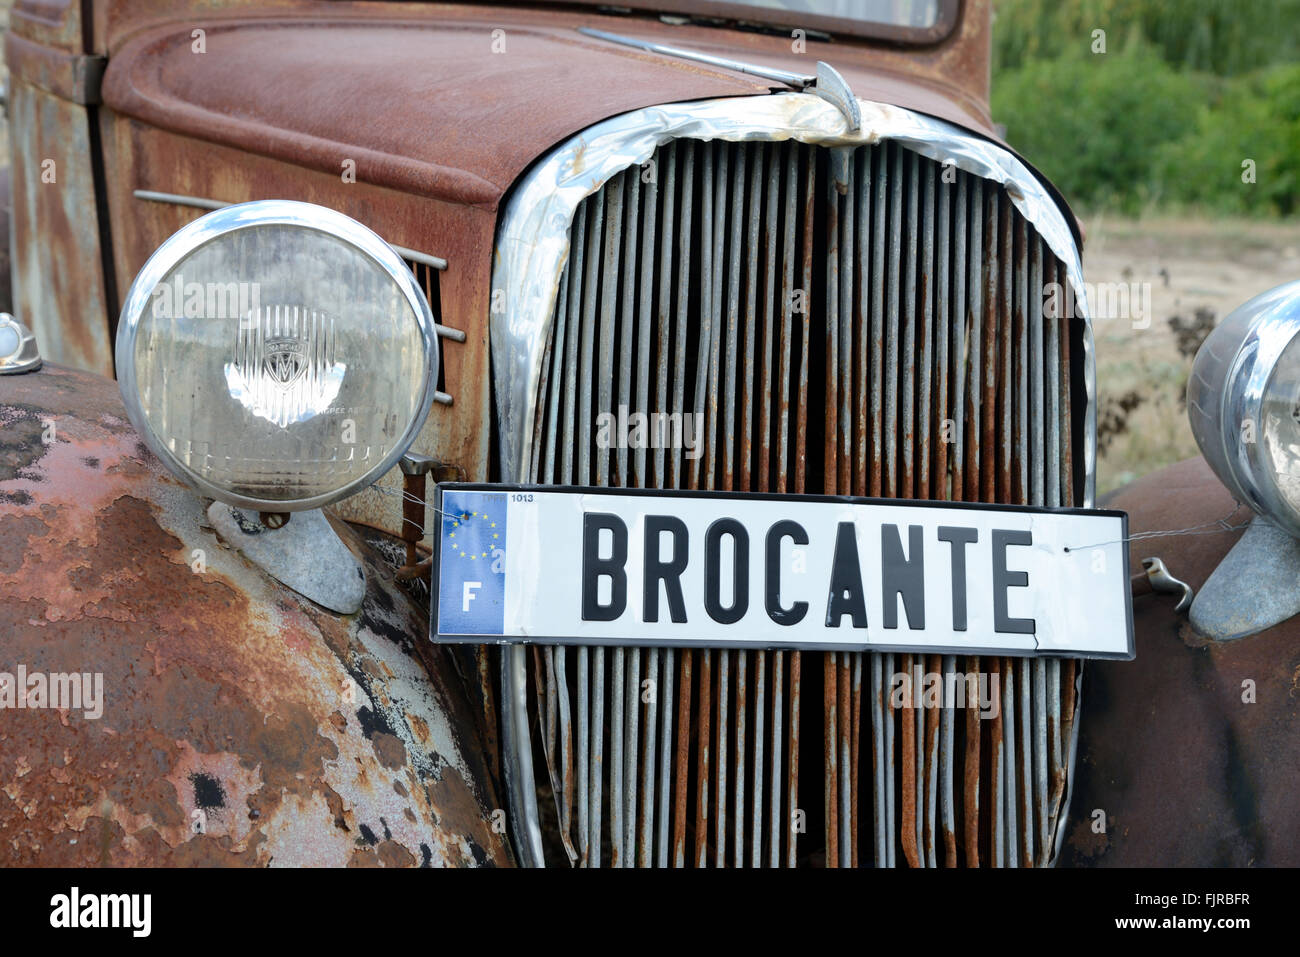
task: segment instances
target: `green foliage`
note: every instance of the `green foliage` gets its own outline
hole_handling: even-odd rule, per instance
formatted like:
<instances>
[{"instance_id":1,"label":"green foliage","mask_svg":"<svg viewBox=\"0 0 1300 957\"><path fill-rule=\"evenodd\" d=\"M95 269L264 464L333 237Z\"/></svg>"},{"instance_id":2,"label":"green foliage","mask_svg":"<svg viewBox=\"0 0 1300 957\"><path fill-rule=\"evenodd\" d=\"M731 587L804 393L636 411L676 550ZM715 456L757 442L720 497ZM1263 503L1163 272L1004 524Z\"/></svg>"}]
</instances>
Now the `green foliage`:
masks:
<instances>
[{"instance_id":1,"label":"green foliage","mask_svg":"<svg viewBox=\"0 0 1300 957\"><path fill-rule=\"evenodd\" d=\"M1207 104L1200 106L1194 127L1179 140L1162 145L1153 161L1154 178L1165 184L1172 204L1197 206L1222 214L1295 215L1300 204L1300 65L1275 66L1224 84ZM1254 183L1243 182L1245 161L1252 161Z\"/></svg>"},{"instance_id":2,"label":"green foliage","mask_svg":"<svg viewBox=\"0 0 1300 957\"><path fill-rule=\"evenodd\" d=\"M994 0L993 72L1015 69L1031 61L1091 50L1094 29L1105 30L1109 52L1121 50L1136 36L1152 43L1166 62L1177 69L1233 76L1271 64L1300 60L1300 0Z\"/></svg>"},{"instance_id":3,"label":"green foliage","mask_svg":"<svg viewBox=\"0 0 1300 957\"><path fill-rule=\"evenodd\" d=\"M1069 200L1089 206L1116 207L1133 214L1162 191L1162 185L1153 174L1153 159L1162 148L1182 137L1195 123L1201 92L1196 81L1172 71L1150 47L1139 46L1123 54L1074 54L1032 63L1002 76L993 89L993 115L1006 125L1008 141L1038 167L1059 187Z\"/></svg>"},{"instance_id":4,"label":"green foliage","mask_svg":"<svg viewBox=\"0 0 1300 957\"><path fill-rule=\"evenodd\" d=\"M1056 183L1069 200L1086 208L1111 208L1131 215L1153 205L1224 214L1291 215L1300 212L1300 66L1295 62L1300 33L1300 0L1276 0L1272 3L1210 0L996 0L992 113L1007 129L1007 140ZM1255 183L1243 182L1243 161L1253 160ZM1097 29L1105 30L1105 52L1095 52Z\"/></svg>"}]
</instances>

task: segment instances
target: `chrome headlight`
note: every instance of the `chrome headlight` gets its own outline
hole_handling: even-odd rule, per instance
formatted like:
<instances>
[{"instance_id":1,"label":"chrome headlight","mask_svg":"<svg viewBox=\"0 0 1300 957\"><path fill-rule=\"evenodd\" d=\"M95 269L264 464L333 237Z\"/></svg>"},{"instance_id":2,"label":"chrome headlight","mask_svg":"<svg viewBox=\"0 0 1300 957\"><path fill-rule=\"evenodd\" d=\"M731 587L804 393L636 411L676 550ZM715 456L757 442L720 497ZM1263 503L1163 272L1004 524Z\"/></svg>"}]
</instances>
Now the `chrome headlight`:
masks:
<instances>
[{"instance_id":1,"label":"chrome headlight","mask_svg":"<svg viewBox=\"0 0 1300 957\"><path fill-rule=\"evenodd\" d=\"M150 257L127 293L116 339L117 376L131 421L163 463L204 494L229 504L267 511L290 511L320 507L361 489L392 467L414 439L429 410L438 370L438 347L429 305L403 260L378 235L339 212L301 202L263 201L227 207L199 218L173 235Z\"/></svg>"},{"instance_id":2,"label":"chrome headlight","mask_svg":"<svg viewBox=\"0 0 1300 957\"><path fill-rule=\"evenodd\" d=\"M1188 387L1187 403L1192 432L1209 464L1237 499L1296 536L1300 536L1300 280L1260 294L1229 314L1204 342L1195 359Z\"/></svg>"}]
</instances>

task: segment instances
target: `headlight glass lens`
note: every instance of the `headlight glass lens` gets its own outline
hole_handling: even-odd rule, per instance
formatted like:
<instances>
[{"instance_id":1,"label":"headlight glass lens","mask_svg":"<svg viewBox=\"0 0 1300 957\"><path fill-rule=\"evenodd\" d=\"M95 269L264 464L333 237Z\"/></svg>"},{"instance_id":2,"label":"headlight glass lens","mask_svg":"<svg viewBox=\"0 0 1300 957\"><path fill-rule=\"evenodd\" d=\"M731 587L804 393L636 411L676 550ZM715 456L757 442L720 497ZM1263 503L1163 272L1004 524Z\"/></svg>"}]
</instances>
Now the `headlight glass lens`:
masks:
<instances>
[{"instance_id":1,"label":"headlight glass lens","mask_svg":"<svg viewBox=\"0 0 1300 957\"><path fill-rule=\"evenodd\" d=\"M375 235L343 215L306 204L280 202L229 207L187 226L160 249L135 281L119 333L119 376L136 424L167 463L211 496L235 504L290 510L318 506L357 490L393 465L428 413L438 356L430 312L403 260Z\"/></svg>"},{"instance_id":2,"label":"headlight glass lens","mask_svg":"<svg viewBox=\"0 0 1300 957\"><path fill-rule=\"evenodd\" d=\"M1261 400L1260 425L1263 463L1280 498L1295 514L1300 514L1300 336L1296 336L1284 349L1270 377Z\"/></svg>"}]
</instances>

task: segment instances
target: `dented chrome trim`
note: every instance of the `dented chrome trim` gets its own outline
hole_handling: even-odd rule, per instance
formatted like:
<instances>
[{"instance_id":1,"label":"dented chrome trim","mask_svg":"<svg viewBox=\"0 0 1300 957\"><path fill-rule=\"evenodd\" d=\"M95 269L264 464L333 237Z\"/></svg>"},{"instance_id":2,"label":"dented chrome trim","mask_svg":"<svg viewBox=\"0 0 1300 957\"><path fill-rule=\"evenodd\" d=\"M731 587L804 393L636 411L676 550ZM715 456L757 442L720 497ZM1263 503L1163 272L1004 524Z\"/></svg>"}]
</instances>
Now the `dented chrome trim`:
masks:
<instances>
[{"instance_id":1,"label":"dented chrome trim","mask_svg":"<svg viewBox=\"0 0 1300 957\"><path fill-rule=\"evenodd\" d=\"M514 841L514 849L521 865L527 867L545 867L528 724L526 658L528 647L521 644L508 644L501 647L502 745L505 785Z\"/></svg>"},{"instance_id":2,"label":"dented chrome trim","mask_svg":"<svg viewBox=\"0 0 1300 957\"><path fill-rule=\"evenodd\" d=\"M490 314L490 334L503 478L526 482L543 355L560 280L569 252L569 232L576 206L622 170L645 162L659 145L678 138L766 141L793 140L826 147L862 145L893 139L920 154L1003 185L1013 203L1065 265L1084 324L1084 482L1083 507L1095 502L1096 426L1095 356L1079 251L1063 210L1031 170L1006 149L953 124L895 106L858 99L863 127L855 132L839 109L811 93L779 93L767 96L725 98L644 108L599 123L551 151L521 180L503 214L496 243L493 288L505 301Z\"/></svg>"}]
</instances>

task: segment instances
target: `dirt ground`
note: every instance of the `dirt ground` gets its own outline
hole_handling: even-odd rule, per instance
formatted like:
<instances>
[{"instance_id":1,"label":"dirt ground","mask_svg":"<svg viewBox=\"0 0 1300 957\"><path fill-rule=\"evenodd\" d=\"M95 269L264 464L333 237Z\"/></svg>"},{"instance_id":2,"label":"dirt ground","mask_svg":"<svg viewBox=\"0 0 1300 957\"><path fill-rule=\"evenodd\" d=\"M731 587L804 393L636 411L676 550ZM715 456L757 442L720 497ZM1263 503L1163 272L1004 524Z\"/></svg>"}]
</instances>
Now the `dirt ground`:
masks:
<instances>
[{"instance_id":1,"label":"dirt ground","mask_svg":"<svg viewBox=\"0 0 1300 957\"><path fill-rule=\"evenodd\" d=\"M1132 220L1097 216L1086 220L1085 282L1151 282L1152 318L1148 329L1134 329L1130 321L1114 320L1095 324L1098 385L1103 420L1108 407L1122 418L1125 431L1116 434L1099 457L1098 492L1104 493L1164 465L1198 454L1182 404L1191 358L1180 354L1177 334L1169 321L1175 317L1191 323L1199 310L1211 310L1216 322L1254 295L1300 276L1300 222L1265 222L1171 218ZM1122 397L1136 394L1138 403L1127 415L1115 407Z\"/></svg>"},{"instance_id":2,"label":"dirt ground","mask_svg":"<svg viewBox=\"0 0 1300 957\"><path fill-rule=\"evenodd\" d=\"M1098 388L1103 419L1121 426L1099 456L1098 492L1105 493L1157 468L1198 453L1181 403L1191 359L1180 354L1171 318L1193 321L1198 310L1212 310L1216 321L1253 295L1300 276L1300 221L1279 223L1181 218L1122 219L1099 215L1085 218L1084 278L1088 283L1151 282L1152 318L1148 329L1134 329L1129 321L1115 320L1096 324ZM9 162L8 116L0 118L0 157ZM7 28L10 0L0 0L0 30ZM0 76L8 83L0 44ZM1131 410L1125 411L1118 402L1127 395Z\"/></svg>"}]
</instances>

